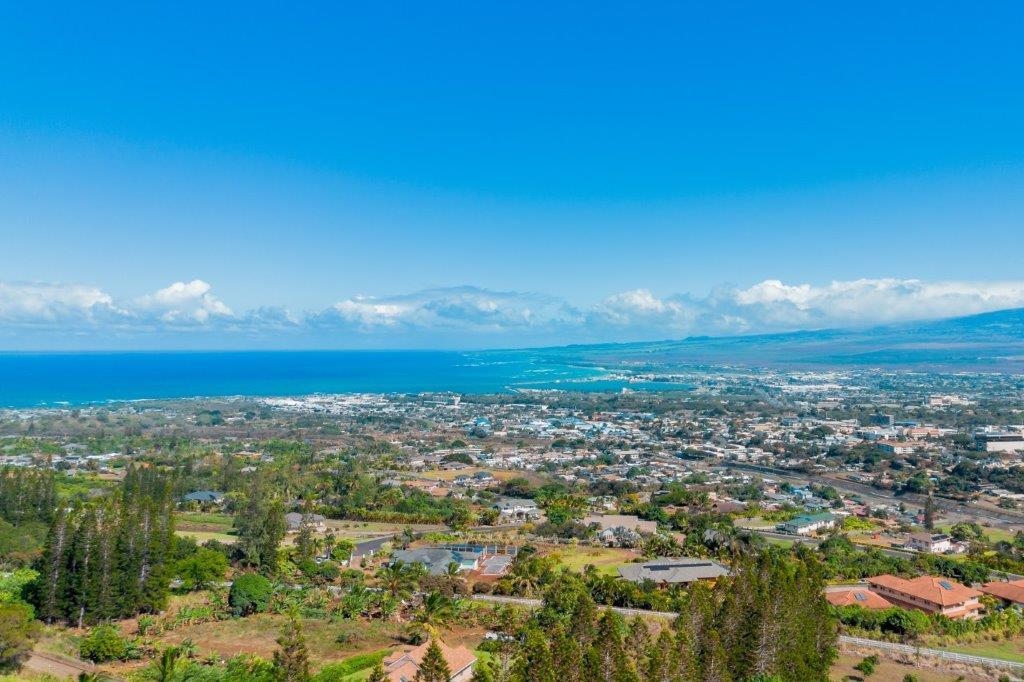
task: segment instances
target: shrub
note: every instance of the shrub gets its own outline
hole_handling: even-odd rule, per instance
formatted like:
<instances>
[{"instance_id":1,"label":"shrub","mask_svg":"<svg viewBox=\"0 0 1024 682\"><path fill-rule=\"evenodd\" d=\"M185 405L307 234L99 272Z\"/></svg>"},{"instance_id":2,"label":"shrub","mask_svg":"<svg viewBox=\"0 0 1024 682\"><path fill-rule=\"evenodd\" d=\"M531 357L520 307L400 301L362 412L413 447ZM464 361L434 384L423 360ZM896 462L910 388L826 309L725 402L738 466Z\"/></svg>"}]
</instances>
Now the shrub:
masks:
<instances>
[{"instance_id":1,"label":"shrub","mask_svg":"<svg viewBox=\"0 0 1024 682\"><path fill-rule=\"evenodd\" d=\"M28 605L16 603L0 604L0 673L6 670L18 668L22 661L30 652L39 633L39 623L34 620L32 610Z\"/></svg>"},{"instance_id":2,"label":"shrub","mask_svg":"<svg viewBox=\"0 0 1024 682\"><path fill-rule=\"evenodd\" d=\"M128 643L115 626L107 624L94 627L82 641L80 645L80 653L81 657L98 663L116 660L123 660L127 658L128 648Z\"/></svg>"},{"instance_id":3,"label":"shrub","mask_svg":"<svg viewBox=\"0 0 1024 682\"><path fill-rule=\"evenodd\" d=\"M229 604L237 615L248 615L266 610L273 593L273 587L269 580L263 576L255 573L248 573L240 576L233 582L229 592Z\"/></svg>"},{"instance_id":4,"label":"shrub","mask_svg":"<svg viewBox=\"0 0 1024 682\"><path fill-rule=\"evenodd\" d=\"M390 650L382 650L375 652L353 656L340 662L326 665L313 678L313 682L339 682L353 674L373 667L387 656Z\"/></svg>"},{"instance_id":5,"label":"shrub","mask_svg":"<svg viewBox=\"0 0 1024 682\"><path fill-rule=\"evenodd\" d=\"M865 678L871 676L875 671L875 669L879 661L879 657L873 654L866 657L860 662L854 668L864 674Z\"/></svg>"}]
</instances>

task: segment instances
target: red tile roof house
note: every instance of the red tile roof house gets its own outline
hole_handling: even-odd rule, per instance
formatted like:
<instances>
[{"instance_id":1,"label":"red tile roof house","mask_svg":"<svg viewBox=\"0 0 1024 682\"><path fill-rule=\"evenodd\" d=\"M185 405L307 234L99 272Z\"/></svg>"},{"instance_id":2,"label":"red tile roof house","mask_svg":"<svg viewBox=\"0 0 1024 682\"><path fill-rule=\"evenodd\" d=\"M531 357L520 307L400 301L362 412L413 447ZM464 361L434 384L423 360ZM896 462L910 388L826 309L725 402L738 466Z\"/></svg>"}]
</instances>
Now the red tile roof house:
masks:
<instances>
[{"instance_id":1,"label":"red tile roof house","mask_svg":"<svg viewBox=\"0 0 1024 682\"><path fill-rule=\"evenodd\" d=\"M1001 600L1006 604L1019 606L1024 605L1024 580L1017 580L1015 581L997 581L984 584L980 589L984 593L991 595Z\"/></svg>"},{"instance_id":2,"label":"red tile roof house","mask_svg":"<svg viewBox=\"0 0 1024 682\"><path fill-rule=\"evenodd\" d=\"M413 682L430 642L428 641L411 650L394 652L383 660L383 666L390 682ZM476 658L474 654L464 646L450 647L438 639L438 644L447 663L451 676L448 682L467 682L471 679Z\"/></svg>"},{"instance_id":3,"label":"red tile roof house","mask_svg":"<svg viewBox=\"0 0 1024 682\"><path fill-rule=\"evenodd\" d=\"M981 617L979 612L984 606L978 601L982 593L949 579L938 577L924 576L909 580L886 574L870 578L866 580L873 590L896 606L921 610L929 614L940 614L953 619L975 619Z\"/></svg>"},{"instance_id":4,"label":"red tile roof house","mask_svg":"<svg viewBox=\"0 0 1024 682\"><path fill-rule=\"evenodd\" d=\"M832 589L825 594L828 602L835 606L849 606L854 605L869 609L883 610L892 607L892 603L880 595L866 588Z\"/></svg>"}]
</instances>

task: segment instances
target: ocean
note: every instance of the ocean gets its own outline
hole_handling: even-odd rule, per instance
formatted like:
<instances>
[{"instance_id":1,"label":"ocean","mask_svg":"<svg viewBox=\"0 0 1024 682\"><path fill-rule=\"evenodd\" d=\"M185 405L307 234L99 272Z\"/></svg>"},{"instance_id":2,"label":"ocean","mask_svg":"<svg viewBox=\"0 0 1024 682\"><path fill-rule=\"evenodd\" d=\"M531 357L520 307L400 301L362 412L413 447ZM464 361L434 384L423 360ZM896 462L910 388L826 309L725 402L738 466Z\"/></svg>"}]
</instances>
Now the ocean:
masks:
<instances>
[{"instance_id":1,"label":"ocean","mask_svg":"<svg viewBox=\"0 0 1024 682\"><path fill-rule=\"evenodd\" d=\"M680 384L632 383L599 367L571 364L549 354L525 351L438 352L426 351L283 351L275 352L166 352L0 353L0 407L14 408L71 406L116 401L232 396L289 396L322 393L396 393L449 392L475 394L548 389L597 391L683 389Z\"/></svg>"}]
</instances>

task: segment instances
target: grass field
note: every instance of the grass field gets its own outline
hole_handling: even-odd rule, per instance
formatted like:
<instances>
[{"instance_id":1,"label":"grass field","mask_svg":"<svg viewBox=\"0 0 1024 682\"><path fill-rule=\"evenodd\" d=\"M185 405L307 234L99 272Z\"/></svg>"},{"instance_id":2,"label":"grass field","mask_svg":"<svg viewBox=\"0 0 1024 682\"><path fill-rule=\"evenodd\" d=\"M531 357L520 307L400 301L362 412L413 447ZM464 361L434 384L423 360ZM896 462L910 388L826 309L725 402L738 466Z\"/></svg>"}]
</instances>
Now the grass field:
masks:
<instances>
[{"instance_id":1,"label":"grass field","mask_svg":"<svg viewBox=\"0 0 1024 682\"><path fill-rule=\"evenodd\" d=\"M225 544L230 544L234 543L238 540L237 535L217 532L197 531L176 529L176 534L183 537L190 537L194 539L197 544L201 545L210 540L216 540Z\"/></svg>"},{"instance_id":2,"label":"grass field","mask_svg":"<svg viewBox=\"0 0 1024 682\"><path fill-rule=\"evenodd\" d=\"M951 682L958 679L963 679L972 682L978 682L992 678L972 676L963 673L947 673L918 666L899 663L884 658L880 661L873 674L867 679L871 682L902 682L907 674L912 674L920 682ZM830 679L838 682L844 680L861 680L865 679L863 674L853 667L862 660L862 656L841 655L833 666L830 673ZM963 674L963 678L958 677Z\"/></svg>"},{"instance_id":3,"label":"grass field","mask_svg":"<svg viewBox=\"0 0 1024 682\"><path fill-rule=\"evenodd\" d=\"M252 653L270 660L277 647L276 641L286 620L286 616L259 614L250 617L176 628L160 637L163 644L178 644L188 637L199 646L200 658L212 653L225 658L241 653ZM393 648L400 644L396 637L401 631L401 624L377 621L351 620L332 622L322 619L305 619L302 623L313 669L317 669L325 663L339 661L358 654Z\"/></svg>"},{"instance_id":4,"label":"grass field","mask_svg":"<svg viewBox=\"0 0 1024 682\"><path fill-rule=\"evenodd\" d=\"M584 547L558 547L549 553L558 557L560 562L571 570L580 572L589 564L594 565L601 574L616 575L618 567L631 561L640 555L628 549Z\"/></svg>"},{"instance_id":5,"label":"grass field","mask_svg":"<svg viewBox=\"0 0 1024 682\"><path fill-rule=\"evenodd\" d=\"M942 647L956 652L1024 663L1024 637L1011 640L991 641L981 641L968 644L956 644Z\"/></svg>"}]
</instances>

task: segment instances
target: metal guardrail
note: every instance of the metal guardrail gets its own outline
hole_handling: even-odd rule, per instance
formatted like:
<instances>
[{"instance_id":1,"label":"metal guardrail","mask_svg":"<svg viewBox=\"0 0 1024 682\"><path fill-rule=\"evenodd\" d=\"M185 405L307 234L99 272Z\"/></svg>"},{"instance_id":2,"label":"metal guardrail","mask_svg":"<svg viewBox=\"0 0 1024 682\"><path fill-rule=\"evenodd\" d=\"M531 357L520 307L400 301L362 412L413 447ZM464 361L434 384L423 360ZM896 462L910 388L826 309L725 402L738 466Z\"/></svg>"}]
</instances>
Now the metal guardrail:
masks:
<instances>
[{"instance_id":1,"label":"metal guardrail","mask_svg":"<svg viewBox=\"0 0 1024 682\"><path fill-rule=\"evenodd\" d=\"M839 636L839 642L845 644L892 652L934 657L949 661L960 662L997 668L1009 669L1019 671L1024 670L1024 663L960 653L946 650L914 647L914 646L848 636Z\"/></svg>"}]
</instances>

